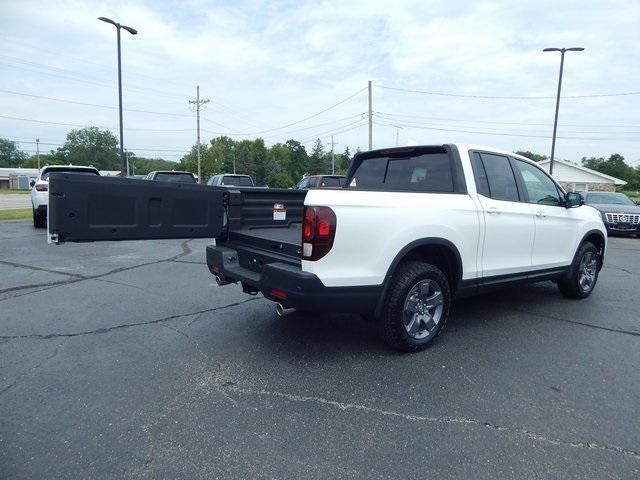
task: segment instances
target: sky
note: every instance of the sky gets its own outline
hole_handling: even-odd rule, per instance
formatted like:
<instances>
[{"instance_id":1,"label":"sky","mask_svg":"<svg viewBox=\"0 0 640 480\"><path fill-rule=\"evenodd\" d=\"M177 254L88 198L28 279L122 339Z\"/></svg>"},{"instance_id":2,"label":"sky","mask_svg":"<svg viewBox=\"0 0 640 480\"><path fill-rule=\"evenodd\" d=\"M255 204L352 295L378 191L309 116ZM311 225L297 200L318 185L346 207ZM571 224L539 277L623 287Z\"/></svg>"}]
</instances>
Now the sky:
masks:
<instances>
[{"instance_id":1,"label":"sky","mask_svg":"<svg viewBox=\"0 0 640 480\"><path fill-rule=\"evenodd\" d=\"M368 148L367 82L372 81L373 148L412 144L472 143L550 155L560 54L541 52L544 47L585 47L585 52L570 52L566 55L555 157L578 162L582 156L607 156L617 151L633 164L640 164L640 44L638 36L640 1L427 1L423 0L231 1L186 0L182 1L1 1L0 8L0 137L15 140L23 150L34 153L36 137L43 152L61 146L69 129L93 125L118 132L116 28L96 19L103 15L140 31L136 37L122 31L122 57L125 147L140 156L178 160L196 142L196 119L191 104L199 84L202 98L210 99L202 113L201 132L203 142L222 134L237 139L263 137L268 145L294 138L310 149L318 137L328 146L333 134L336 152Z\"/></svg>"}]
</instances>

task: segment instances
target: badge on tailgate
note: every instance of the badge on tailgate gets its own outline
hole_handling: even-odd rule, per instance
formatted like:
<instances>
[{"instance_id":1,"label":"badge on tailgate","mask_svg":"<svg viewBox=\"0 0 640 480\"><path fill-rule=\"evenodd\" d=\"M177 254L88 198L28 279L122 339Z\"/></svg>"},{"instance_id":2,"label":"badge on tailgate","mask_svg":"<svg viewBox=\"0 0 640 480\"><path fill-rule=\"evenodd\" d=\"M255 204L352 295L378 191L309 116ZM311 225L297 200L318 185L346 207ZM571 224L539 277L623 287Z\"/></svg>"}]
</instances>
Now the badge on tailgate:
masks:
<instances>
[{"instance_id":1,"label":"badge on tailgate","mask_svg":"<svg viewBox=\"0 0 640 480\"><path fill-rule=\"evenodd\" d=\"M275 203L273 206L273 220L276 221L282 221L286 220L286 209L284 208L284 204L279 203Z\"/></svg>"}]
</instances>

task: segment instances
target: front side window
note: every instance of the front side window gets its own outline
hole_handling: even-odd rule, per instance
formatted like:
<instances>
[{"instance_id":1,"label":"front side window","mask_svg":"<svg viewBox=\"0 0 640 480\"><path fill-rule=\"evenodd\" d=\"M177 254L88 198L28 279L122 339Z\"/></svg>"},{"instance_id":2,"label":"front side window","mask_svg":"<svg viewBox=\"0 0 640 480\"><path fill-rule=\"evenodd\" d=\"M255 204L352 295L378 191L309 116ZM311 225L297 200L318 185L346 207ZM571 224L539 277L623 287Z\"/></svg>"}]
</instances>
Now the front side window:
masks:
<instances>
[{"instance_id":1,"label":"front side window","mask_svg":"<svg viewBox=\"0 0 640 480\"><path fill-rule=\"evenodd\" d=\"M481 158L486 174L491 199L507 201L519 201L519 195L514 174L509 161L508 157L494 154L481 153Z\"/></svg>"},{"instance_id":2,"label":"front side window","mask_svg":"<svg viewBox=\"0 0 640 480\"><path fill-rule=\"evenodd\" d=\"M560 206L561 204L556 185L544 172L535 166L520 160L515 160L516 164L520 172L525 185L530 203L556 206Z\"/></svg>"}]
</instances>

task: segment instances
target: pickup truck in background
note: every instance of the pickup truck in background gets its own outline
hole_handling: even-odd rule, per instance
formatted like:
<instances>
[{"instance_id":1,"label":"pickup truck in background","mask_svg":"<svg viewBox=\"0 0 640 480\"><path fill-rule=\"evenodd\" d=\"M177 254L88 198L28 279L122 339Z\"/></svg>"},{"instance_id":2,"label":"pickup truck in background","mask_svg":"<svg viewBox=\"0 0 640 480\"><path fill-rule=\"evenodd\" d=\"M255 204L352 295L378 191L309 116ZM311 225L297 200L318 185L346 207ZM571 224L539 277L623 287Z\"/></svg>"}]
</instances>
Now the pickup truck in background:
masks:
<instances>
[{"instance_id":1,"label":"pickup truck in background","mask_svg":"<svg viewBox=\"0 0 640 480\"><path fill-rule=\"evenodd\" d=\"M567 193L542 169L527 159L503 150L460 144L382 149L360 153L353 159L344 188L305 190L264 189L191 185L169 185L125 179L94 177L88 181L66 173L51 176L50 242L137 239L210 237L216 242L207 247L206 262L219 285L240 284L246 294L261 294L276 302L280 315L292 309L316 312L356 312L375 320L384 340L399 350L412 351L426 347L439 335L448 320L452 297L477 293L486 289L515 282L555 281L563 295L576 299L588 297L595 287L606 251L606 231L599 212L583 205L579 193Z\"/></svg>"},{"instance_id":2,"label":"pickup truck in background","mask_svg":"<svg viewBox=\"0 0 640 480\"><path fill-rule=\"evenodd\" d=\"M247 187L251 187L256 186L252 177L248 175L236 174L218 174L218 175L211 176L207 182L207 185L214 186L232 186Z\"/></svg>"},{"instance_id":3,"label":"pickup truck in background","mask_svg":"<svg viewBox=\"0 0 640 480\"><path fill-rule=\"evenodd\" d=\"M197 183L197 179L193 173L185 171L175 171L153 171L147 174L144 178L146 180L166 182L177 183Z\"/></svg>"}]
</instances>

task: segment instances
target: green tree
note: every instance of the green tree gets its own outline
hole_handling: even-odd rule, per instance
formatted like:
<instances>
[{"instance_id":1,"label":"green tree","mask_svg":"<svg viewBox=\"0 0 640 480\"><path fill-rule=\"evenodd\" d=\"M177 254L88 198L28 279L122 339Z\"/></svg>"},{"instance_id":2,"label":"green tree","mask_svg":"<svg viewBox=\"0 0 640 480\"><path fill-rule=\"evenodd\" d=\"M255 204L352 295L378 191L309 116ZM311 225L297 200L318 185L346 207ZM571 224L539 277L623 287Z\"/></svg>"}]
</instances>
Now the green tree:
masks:
<instances>
[{"instance_id":1,"label":"green tree","mask_svg":"<svg viewBox=\"0 0 640 480\"><path fill-rule=\"evenodd\" d=\"M226 136L221 136L210 140L210 152L218 167L218 170L214 173L233 173L234 169L234 159L236 143L234 140Z\"/></svg>"},{"instance_id":2,"label":"green tree","mask_svg":"<svg viewBox=\"0 0 640 480\"><path fill-rule=\"evenodd\" d=\"M287 162L283 167L284 170L288 172L291 178L296 182L301 179L304 174L308 171L309 157L305 147L300 142L290 139L285 142L284 147L288 150L289 154Z\"/></svg>"},{"instance_id":3,"label":"green tree","mask_svg":"<svg viewBox=\"0 0 640 480\"><path fill-rule=\"evenodd\" d=\"M200 155L202 183L206 182L211 175L218 172L217 165L210 152L210 148L205 144L200 144ZM198 168L197 153L198 155L197 145L193 145L190 152L181 158L181 159L176 166L178 170L182 170L197 174Z\"/></svg>"},{"instance_id":4,"label":"green tree","mask_svg":"<svg viewBox=\"0 0 640 480\"><path fill-rule=\"evenodd\" d=\"M62 163L70 163L76 165L91 165L101 170L119 170L120 166L119 156L118 141L114 135L109 130L101 130L96 127L88 127L82 129L70 131L66 136L66 140L63 146L58 148L56 156L62 159Z\"/></svg>"},{"instance_id":5,"label":"green tree","mask_svg":"<svg viewBox=\"0 0 640 480\"><path fill-rule=\"evenodd\" d=\"M21 166L26 161L28 157L26 153L18 149L16 142L6 139L0 138L0 167L16 167Z\"/></svg>"},{"instance_id":6,"label":"green tree","mask_svg":"<svg viewBox=\"0 0 640 480\"><path fill-rule=\"evenodd\" d=\"M515 152L515 153L524 157L528 158L533 161L538 162L545 160L548 158L547 156L542 154L538 154L528 151L521 151L519 150Z\"/></svg>"},{"instance_id":7,"label":"green tree","mask_svg":"<svg viewBox=\"0 0 640 480\"><path fill-rule=\"evenodd\" d=\"M640 175L637 169L634 168L626 163L622 155L614 153L607 159L600 157L582 157L582 165L586 167L614 177L619 178L627 182L626 188L632 188L630 189L640 188Z\"/></svg>"},{"instance_id":8,"label":"green tree","mask_svg":"<svg viewBox=\"0 0 640 480\"><path fill-rule=\"evenodd\" d=\"M163 170L180 170L178 162L157 158L153 158L137 157L133 152L129 152L129 157L130 173L137 175L144 175L152 171Z\"/></svg>"},{"instance_id":9,"label":"green tree","mask_svg":"<svg viewBox=\"0 0 640 480\"><path fill-rule=\"evenodd\" d=\"M269 157L263 138L258 138L253 141L251 147L252 151L254 179L256 185L261 185L266 182L266 178L269 172Z\"/></svg>"},{"instance_id":10,"label":"green tree","mask_svg":"<svg viewBox=\"0 0 640 480\"><path fill-rule=\"evenodd\" d=\"M315 143L310 156L309 155L308 169L308 173L312 175L319 174L326 174L328 171L327 159L323 144L320 139L317 139Z\"/></svg>"},{"instance_id":11,"label":"green tree","mask_svg":"<svg viewBox=\"0 0 640 480\"><path fill-rule=\"evenodd\" d=\"M288 188L293 186L294 182L290 176L286 171L278 170L271 173L267 176L266 182L269 187L274 188Z\"/></svg>"},{"instance_id":12,"label":"green tree","mask_svg":"<svg viewBox=\"0 0 640 480\"><path fill-rule=\"evenodd\" d=\"M236 167L236 173L243 174L248 174L254 176L253 144L253 142L249 140L243 140L236 143L235 151Z\"/></svg>"}]
</instances>

